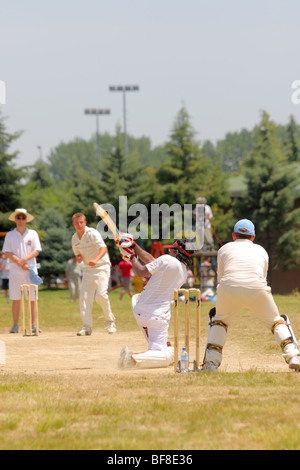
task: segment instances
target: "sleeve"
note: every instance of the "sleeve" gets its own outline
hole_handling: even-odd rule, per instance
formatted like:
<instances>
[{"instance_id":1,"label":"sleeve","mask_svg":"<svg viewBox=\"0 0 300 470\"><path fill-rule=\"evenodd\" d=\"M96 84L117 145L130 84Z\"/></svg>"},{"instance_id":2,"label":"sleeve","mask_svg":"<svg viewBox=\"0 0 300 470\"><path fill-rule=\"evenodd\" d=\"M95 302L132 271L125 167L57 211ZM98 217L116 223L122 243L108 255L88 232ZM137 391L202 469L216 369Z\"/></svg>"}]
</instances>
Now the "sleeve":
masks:
<instances>
[{"instance_id":1,"label":"sleeve","mask_svg":"<svg viewBox=\"0 0 300 470\"><path fill-rule=\"evenodd\" d=\"M101 234L95 229L92 229L91 231L93 240L96 245L99 249L105 247L106 247L106 245L103 239Z\"/></svg>"},{"instance_id":2,"label":"sleeve","mask_svg":"<svg viewBox=\"0 0 300 470\"><path fill-rule=\"evenodd\" d=\"M39 237L37 232L35 231L33 231L33 251L36 250L40 252L41 250L42 252L42 249Z\"/></svg>"},{"instance_id":3,"label":"sleeve","mask_svg":"<svg viewBox=\"0 0 300 470\"><path fill-rule=\"evenodd\" d=\"M159 271L165 263L164 262L163 256L162 256L147 264L146 267L150 274L152 275Z\"/></svg>"},{"instance_id":4,"label":"sleeve","mask_svg":"<svg viewBox=\"0 0 300 470\"><path fill-rule=\"evenodd\" d=\"M5 237L4 244L2 250L4 252L12 252L11 245L10 241L11 239L10 233L8 233Z\"/></svg>"},{"instance_id":5,"label":"sleeve","mask_svg":"<svg viewBox=\"0 0 300 470\"><path fill-rule=\"evenodd\" d=\"M205 205L205 213L206 217L211 218L209 219L213 218L213 215L211 207L207 205L206 207Z\"/></svg>"},{"instance_id":6,"label":"sleeve","mask_svg":"<svg viewBox=\"0 0 300 470\"><path fill-rule=\"evenodd\" d=\"M264 268L264 276L266 280L267 278L267 277L269 266L269 257L267 252L263 248L264 257L265 261Z\"/></svg>"},{"instance_id":7,"label":"sleeve","mask_svg":"<svg viewBox=\"0 0 300 470\"><path fill-rule=\"evenodd\" d=\"M223 276L224 272L224 268L221 254L219 249L217 256L217 282L219 283Z\"/></svg>"},{"instance_id":8,"label":"sleeve","mask_svg":"<svg viewBox=\"0 0 300 470\"><path fill-rule=\"evenodd\" d=\"M76 246L75 239L76 234L74 234L72 238L72 249L75 256L76 256L80 254L80 251L78 247Z\"/></svg>"}]
</instances>

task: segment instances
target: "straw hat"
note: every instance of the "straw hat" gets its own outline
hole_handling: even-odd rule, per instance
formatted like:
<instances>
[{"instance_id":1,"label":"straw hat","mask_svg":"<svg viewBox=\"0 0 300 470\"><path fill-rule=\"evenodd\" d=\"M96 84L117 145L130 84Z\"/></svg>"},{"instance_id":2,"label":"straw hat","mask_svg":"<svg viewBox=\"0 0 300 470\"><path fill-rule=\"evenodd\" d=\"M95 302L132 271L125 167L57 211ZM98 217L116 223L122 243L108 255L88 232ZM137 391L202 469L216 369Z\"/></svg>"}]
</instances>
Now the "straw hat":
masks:
<instances>
[{"instance_id":1,"label":"straw hat","mask_svg":"<svg viewBox=\"0 0 300 470\"><path fill-rule=\"evenodd\" d=\"M9 217L9 220L14 222L17 215L20 214L25 215L28 223L35 219L34 218L31 214L28 213L26 209L22 208L18 208L20 209L16 209Z\"/></svg>"}]
</instances>

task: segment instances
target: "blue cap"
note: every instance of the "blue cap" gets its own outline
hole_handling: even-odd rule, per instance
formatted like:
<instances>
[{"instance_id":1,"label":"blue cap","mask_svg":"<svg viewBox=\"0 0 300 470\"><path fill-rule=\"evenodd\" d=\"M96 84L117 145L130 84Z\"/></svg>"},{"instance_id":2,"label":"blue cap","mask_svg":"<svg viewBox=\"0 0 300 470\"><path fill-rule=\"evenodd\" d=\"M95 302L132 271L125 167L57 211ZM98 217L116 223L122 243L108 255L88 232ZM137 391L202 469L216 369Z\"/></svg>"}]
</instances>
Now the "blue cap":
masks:
<instances>
[{"instance_id":1,"label":"blue cap","mask_svg":"<svg viewBox=\"0 0 300 470\"><path fill-rule=\"evenodd\" d=\"M241 234L254 236L255 234L255 227L253 223L250 220L246 219L242 219L237 222L234 227L234 233L237 233Z\"/></svg>"}]
</instances>

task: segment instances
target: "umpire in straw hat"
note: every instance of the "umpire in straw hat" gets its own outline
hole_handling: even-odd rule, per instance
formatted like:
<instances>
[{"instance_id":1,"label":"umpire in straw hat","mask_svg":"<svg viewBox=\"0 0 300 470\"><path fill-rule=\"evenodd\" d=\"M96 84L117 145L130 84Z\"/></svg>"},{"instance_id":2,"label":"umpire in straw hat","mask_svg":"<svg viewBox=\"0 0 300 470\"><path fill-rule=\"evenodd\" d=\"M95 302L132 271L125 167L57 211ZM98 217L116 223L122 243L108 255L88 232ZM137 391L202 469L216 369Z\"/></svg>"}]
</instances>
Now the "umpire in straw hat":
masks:
<instances>
[{"instance_id":1,"label":"umpire in straw hat","mask_svg":"<svg viewBox=\"0 0 300 470\"><path fill-rule=\"evenodd\" d=\"M26 224L34 220L34 217L23 208L18 208L9 216L9 220L15 222L16 228L6 234L3 247L3 251L7 257L11 262L9 292L12 303L13 326L10 333L18 333L18 323L20 310L21 288L21 284L31 284L29 270L30 265L37 274L37 267L36 258L42 250L38 234L35 230L28 229ZM34 300L31 305L33 332L35 332L35 317Z\"/></svg>"}]
</instances>

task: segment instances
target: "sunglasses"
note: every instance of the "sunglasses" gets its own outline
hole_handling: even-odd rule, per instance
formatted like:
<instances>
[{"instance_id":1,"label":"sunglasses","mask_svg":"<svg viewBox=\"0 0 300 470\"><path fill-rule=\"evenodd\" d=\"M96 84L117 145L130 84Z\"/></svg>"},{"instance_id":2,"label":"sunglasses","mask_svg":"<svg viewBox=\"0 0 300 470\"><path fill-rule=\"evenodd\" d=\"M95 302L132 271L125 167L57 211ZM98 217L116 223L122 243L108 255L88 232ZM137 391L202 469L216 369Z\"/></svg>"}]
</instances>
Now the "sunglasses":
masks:
<instances>
[{"instance_id":1,"label":"sunglasses","mask_svg":"<svg viewBox=\"0 0 300 470\"><path fill-rule=\"evenodd\" d=\"M28 218L25 216L17 216L16 219L19 220L25 220Z\"/></svg>"}]
</instances>

